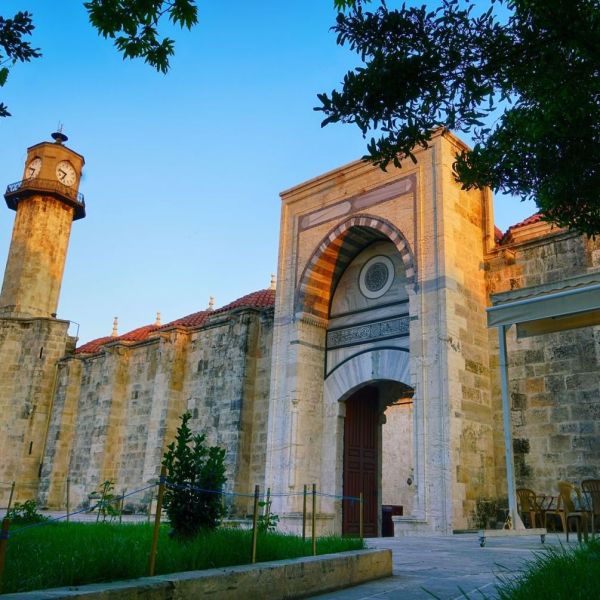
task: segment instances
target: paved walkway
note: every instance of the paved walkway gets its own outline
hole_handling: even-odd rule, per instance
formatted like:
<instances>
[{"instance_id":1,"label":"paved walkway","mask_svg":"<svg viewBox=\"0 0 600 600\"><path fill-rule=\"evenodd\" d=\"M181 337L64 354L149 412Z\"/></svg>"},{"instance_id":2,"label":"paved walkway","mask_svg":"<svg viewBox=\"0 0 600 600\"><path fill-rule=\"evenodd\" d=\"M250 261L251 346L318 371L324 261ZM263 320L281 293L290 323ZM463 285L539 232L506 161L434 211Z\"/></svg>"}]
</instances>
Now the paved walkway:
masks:
<instances>
[{"instance_id":1,"label":"paved walkway","mask_svg":"<svg viewBox=\"0 0 600 600\"><path fill-rule=\"evenodd\" d=\"M515 574L521 571L526 560L533 558L535 551L542 551L544 547L567 545L563 534L548 533L545 544L541 544L539 535L513 538L489 538L484 548L479 547L477 534L463 534L441 537L376 538L368 540L369 547L393 549L393 576L336 592L316 596L321 600L398 600L429 599L436 598L446 600L496 598L495 587L499 576ZM569 546L575 545L576 535L570 536Z\"/></svg>"}]
</instances>

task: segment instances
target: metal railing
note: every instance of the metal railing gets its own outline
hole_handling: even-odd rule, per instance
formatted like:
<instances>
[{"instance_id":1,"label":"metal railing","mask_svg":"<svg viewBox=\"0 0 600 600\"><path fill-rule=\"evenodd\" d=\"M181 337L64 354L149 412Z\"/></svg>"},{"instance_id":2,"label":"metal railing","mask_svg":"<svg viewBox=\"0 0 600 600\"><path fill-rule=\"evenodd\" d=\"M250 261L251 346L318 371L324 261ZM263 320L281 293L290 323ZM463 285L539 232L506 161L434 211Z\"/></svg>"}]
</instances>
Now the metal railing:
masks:
<instances>
[{"instance_id":1,"label":"metal railing","mask_svg":"<svg viewBox=\"0 0 600 600\"><path fill-rule=\"evenodd\" d=\"M42 193L46 192L57 193L68 198L73 201L85 207L85 203L84 196L71 187L67 186L56 180L52 180L37 178L29 178L8 185L6 190L5 195L17 195L25 191L38 191Z\"/></svg>"}]
</instances>

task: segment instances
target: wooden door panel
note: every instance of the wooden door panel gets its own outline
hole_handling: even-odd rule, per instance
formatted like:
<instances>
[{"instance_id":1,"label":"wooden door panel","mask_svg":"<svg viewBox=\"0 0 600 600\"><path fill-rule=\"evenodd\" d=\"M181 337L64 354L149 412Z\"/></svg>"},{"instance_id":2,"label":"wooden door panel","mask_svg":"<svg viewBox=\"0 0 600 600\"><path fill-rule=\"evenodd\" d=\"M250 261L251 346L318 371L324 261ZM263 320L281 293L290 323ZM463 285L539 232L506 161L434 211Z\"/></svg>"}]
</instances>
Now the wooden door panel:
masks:
<instances>
[{"instance_id":1,"label":"wooden door panel","mask_svg":"<svg viewBox=\"0 0 600 600\"><path fill-rule=\"evenodd\" d=\"M376 536L378 516L378 452L379 418L378 397L376 388L368 386L353 394L346 402L346 414L344 432L344 496L358 498L362 491L364 500L363 519L364 536ZM360 508L358 501L344 500L342 504L343 518L343 534L359 535Z\"/></svg>"}]
</instances>

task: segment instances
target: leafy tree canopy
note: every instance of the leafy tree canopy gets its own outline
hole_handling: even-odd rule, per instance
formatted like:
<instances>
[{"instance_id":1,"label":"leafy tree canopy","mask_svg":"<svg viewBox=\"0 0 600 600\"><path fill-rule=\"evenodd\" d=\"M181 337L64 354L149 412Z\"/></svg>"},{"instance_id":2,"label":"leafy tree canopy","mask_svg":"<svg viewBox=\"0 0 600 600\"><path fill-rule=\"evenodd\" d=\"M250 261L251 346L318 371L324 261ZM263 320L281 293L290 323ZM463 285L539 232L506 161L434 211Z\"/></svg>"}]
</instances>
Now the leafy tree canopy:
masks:
<instances>
[{"instance_id":1,"label":"leafy tree canopy","mask_svg":"<svg viewBox=\"0 0 600 600\"><path fill-rule=\"evenodd\" d=\"M5 85L9 72L9 64L14 64L17 62L27 62L42 55L38 49L33 48L29 42L23 40L24 36L30 35L34 28L32 23L31 16L28 12L18 12L11 20L0 16L0 87ZM0 117L5 117L10 115L6 106L4 103L0 103Z\"/></svg>"},{"instance_id":2,"label":"leafy tree canopy","mask_svg":"<svg viewBox=\"0 0 600 600\"><path fill-rule=\"evenodd\" d=\"M363 64L345 75L341 91L318 95L321 105L315 109L324 112L323 126L333 122L355 123L365 137L371 135L366 158L384 168L391 162L397 166L407 157L414 160L413 149L427 146L434 130L440 127L473 134L474 149L456 156L455 175L465 189L487 187L534 201L549 221L591 235L600 234L600 0L489 0L483 14L479 3L461 0L442 0L437 8L407 7L392 10L382 1L372 10L367 10L368 0L333 0L340 11L334 29L339 45L345 45L358 54Z\"/></svg>"},{"instance_id":3,"label":"leafy tree canopy","mask_svg":"<svg viewBox=\"0 0 600 600\"><path fill-rule=\"evenodd\" d=\"M158 29L160 21L165 19L182 28L191 29L197 22L197 8L195 0L92 0L84 3L91 23L103 37L113 39L116 47L126 59L141 58L158 71L165 73L169 70L169 59L174 53L174 41L168 37L161 37ZM26 62L41 56L40 49L33 47L29 39L34 29L32 14L24 11L9 19L0 16L0 88L5 84L9 73L9 68L19 62ZM10 115L5 104L0 103L0 117L5 117Z\"/></svg>"}]
</instances>

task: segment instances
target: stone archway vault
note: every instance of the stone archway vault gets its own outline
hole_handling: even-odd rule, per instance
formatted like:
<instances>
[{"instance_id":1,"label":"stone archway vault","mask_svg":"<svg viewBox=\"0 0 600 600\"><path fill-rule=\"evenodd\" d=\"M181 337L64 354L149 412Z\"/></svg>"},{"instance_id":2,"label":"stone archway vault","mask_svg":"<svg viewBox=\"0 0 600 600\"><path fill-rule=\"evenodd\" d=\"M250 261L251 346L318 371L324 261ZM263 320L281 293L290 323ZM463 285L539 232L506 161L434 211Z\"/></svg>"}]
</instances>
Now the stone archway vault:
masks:
<instances>
[{"instance_id":1,"label":"stone archway vault","mask_svg":"<svg viewBox=\"0 0 600 600\"><path fill-rule=\"evenodd\" d=\"M413 254L405 237L395 226L385 219L369 215L357 215L339 224L326 235L310 258L300 278L295 299L295 315L305 314L323 320L327 320L331 298L335 285L341 274L357 254L366 246L376 240L389 240L395 245L405 266L407 284L412 285L415 280L415 267Z\"/></svg>"},{"instance_id":2,"label":"stone archway vault","mask_svg":"<svg viewBox=\"0 0 600 600\"><path fill-rule=\"evenodd\" d=\"M337 406L338 402L346 397L355 389L372 381L383 380L395 381L399 383L407 384L410 380L410 357L407 350L394 348L374 349L354 357L341 365L324 380L324 401L327 413L331 407Z\"/></svg>"}]
</instances>

